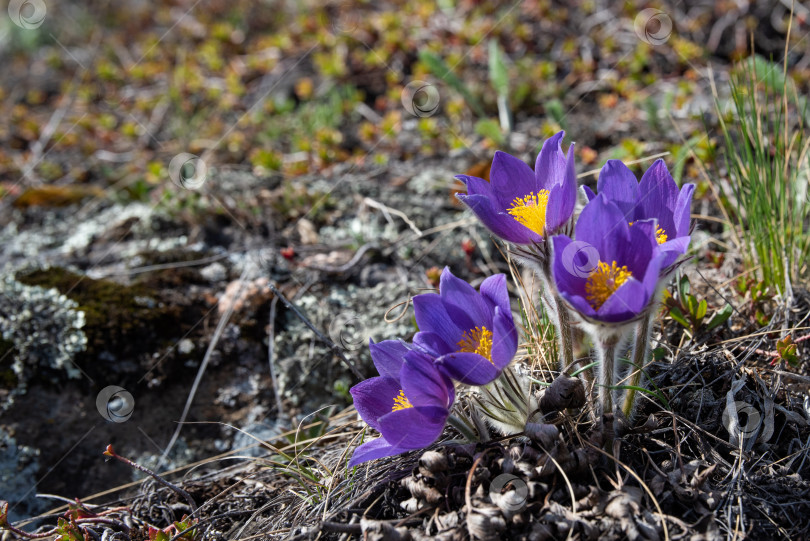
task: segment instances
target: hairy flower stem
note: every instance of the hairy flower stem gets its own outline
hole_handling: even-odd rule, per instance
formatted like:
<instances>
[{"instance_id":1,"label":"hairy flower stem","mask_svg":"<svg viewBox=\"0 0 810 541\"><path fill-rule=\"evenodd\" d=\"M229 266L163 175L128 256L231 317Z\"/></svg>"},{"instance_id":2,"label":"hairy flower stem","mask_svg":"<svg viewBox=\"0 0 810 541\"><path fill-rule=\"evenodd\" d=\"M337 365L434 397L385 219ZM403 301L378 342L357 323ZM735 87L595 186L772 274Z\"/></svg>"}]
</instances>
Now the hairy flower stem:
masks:
<instances>
[{"instance_id":1,"label":"hairy flower stem","mask_svg":"<svg viewBox=\"0 0 810 541\"><path fill-rule=\"evenodd\" d=\"M561 355L560 362L562 375L569 375L574 368L574 350L570 314L561 297L555 293L553 298L556 305L557 321L557 331Z\"/></svg>"},{"instance_id":2,"label":"hairy flower stem","mask_svg":"<svg viewBox=\"0 0 810 541\"><path fill-rule=\"evenodd\" d=\"M651 333L654 314L651 310L649 315L643 318L636 329L631 371L634 370L628 383L630 387L626 393L622 410L625 416L630 419L633 409L636 396L636 388L640 382L642 371L646 363L649 356L649 341Z\"/></svg>"},{"instance_id":3,"label":"hairy flower stem","mask_svg":"<svg viewBox=\"0 0 810 541\"><path fill-rule=\"evenodd\" d=\"M613 395L615 383L615 374L618 349L618 345L620 341L620 335L612 333L596 333L597 352L600 363L599 370L599 382L597 412L597 418L601 418L605 414L613 413L614 409Z\"/></svg>"}]
</instances>

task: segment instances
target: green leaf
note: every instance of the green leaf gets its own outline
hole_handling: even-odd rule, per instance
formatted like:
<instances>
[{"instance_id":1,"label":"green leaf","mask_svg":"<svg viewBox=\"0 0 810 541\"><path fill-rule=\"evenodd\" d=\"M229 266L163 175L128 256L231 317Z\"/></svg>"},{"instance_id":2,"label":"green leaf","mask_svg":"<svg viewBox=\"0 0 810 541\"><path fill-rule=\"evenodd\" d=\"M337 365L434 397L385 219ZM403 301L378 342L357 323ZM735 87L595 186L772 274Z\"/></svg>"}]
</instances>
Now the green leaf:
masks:
<instances>
[{"instance_id":1,"label":"green leaf","mask_svg":"<svg viewBox=\"0 0 810 541\"><path fill-rule=\"evenodd\" d=\"M691 323L688 321L679 308L675 307L671 308L669 313L670 317L679 323L687 330L691 333L692 329Z\"/></svg>"},{"instance_id":2,"label":"green leaf","mask_svg":"<svg viewBox=\"0 0 810 541\"><path fill-rule=\"evenodd\" d=\"M503 54L496 39L490 39L488 43L489 61L489 76L493 87L500 96L508 96L509 90L509 83L507 69L503 58Z\"/></svg>"},{"instance_id":3,"label":"green leaf","mask_svg":"<svg viewBox=\"0 0 810 541\"><path fill-rule=\"evenodd\" d=\"M651 390L640 386L628 385L619 385L610 388L619 389L634 390L638 392L642 392L651 396L655 398L667 409L669 409L669 404L667 400L659 390Z\"/></svg>"},{"instance_id":4,"label":"green leaf","mask_svg":"<svg viewBox=\"0 0 810 541\"><path fill-rule=\"evenodd\" d=\"M698 307L698 303L697 298L690 294L687 294L686 298L686 305L688 309L690 316L695 320L697 319Z\"/></svg>"},{"instance_id":5,"label":"green leaf","mask_svg":"<svg viewBox=\"0 0 810 541\"><path fill-rule=\"evenodd\" d=\"M490 119L482 119L475 123L475 132L480 135L490 139L500 146L503 143L504 139L499 123Z\"/></svg>"},{"instance_id":6,"label":"green leaf","mask_svg":"<svg viewBox=\"0 0 810 541\"><path fill-rule=\"evenodd\" d=\"M732 314L733 310L732 306L727 304L721 309L715 312L710 320L707 325L707 330L710 331L726 322Z\"/></svg>"},{"instance_id":7,"label":"green leaf","mask_svg":"<svg viewBox=\"0 0 810 541\"><path fill-rule=\"evenodd\" d=\"M487 117L480 102L469 90L459 77L455 75L447 65L442 58L427 50L424 50L419 52L419 60L425 64L432 73L443 81L449 86L460 93L468 104L479 117Z\"/></svg>"},{"instance_id":8,"label":"green leaf","mask_svg":"<svg viewBox=\"0 0 810 541\"><path fill-rule=\"evenodd\" d=\"M794 343L791 335L788 335L784 338L777 341L777 351L781 359L785 360L792 367L798 366L800 362L797 352L797 344Z\"/></svg>"},{"instance_id":9,"label":"green leaf","mask_svg":"<svg viewBox=\"0 0 810 541\"><path fill-rule=\"evenodd\" d=\"M600 364L598 360L588 364L577 370L571 374L571 377L575 377L577 376L581 373Z\"/></svg>"},{"instance_id":10,"label":"green leaf","mask_svg":"<svg viewBox=\"0 0 810 541\"><path fill-rule=\"evenodd\" d=\"M562 128L566 129L565 119L566 115L562 102L558 99L554 98L546 102L544 105L546 113Z\"/></svg>"},{"instance_id":11,"label":"green leaf","mask_svg":"<svg viewBox=\"0 0 810 541\"><path fill-rule=\"evenodd\" d=\"M700 302L697 308L696 319L698 325L706 315L708 306L707 301L704 299L700 301Z\"/></svg>"},{"instance_id":12,"label":"green leaf","mask_svg":"<svg viewBox=\"0 0 810 541\"><path fill-rule=\"evenodd\" d=\"M683 303L690 290L690 285L688 277L684 275L679 278L678 282L678 286L679 300Z\"/></svg>"}]
</instances>

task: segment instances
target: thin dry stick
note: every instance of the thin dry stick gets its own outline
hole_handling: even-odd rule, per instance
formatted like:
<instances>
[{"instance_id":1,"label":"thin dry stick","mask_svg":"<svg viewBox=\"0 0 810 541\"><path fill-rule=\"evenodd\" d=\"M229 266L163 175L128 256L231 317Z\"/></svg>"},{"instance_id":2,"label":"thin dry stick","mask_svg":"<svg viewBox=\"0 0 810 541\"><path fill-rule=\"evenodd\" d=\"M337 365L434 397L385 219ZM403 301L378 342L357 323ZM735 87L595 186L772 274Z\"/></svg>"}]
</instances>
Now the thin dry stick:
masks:
<instances>
[{"instance_id":1,"label":"thin dry stick","mask_svg":"<svg viewBox=\"0 0 810 541\"><path fill-rule=\"evenodd\" d=\"M286 307L294 312L299 319L334 353L354 374L358 379L363 380L365 379L361 372L355 366L345 355L342 350L312 324L307 317L302 314L295 305L288 300L275 286L271 281L269 286L274 295L279 298Z\"/></svg>"},{"instance_id":2,"label":"thin dry stick","mask_svg":"<svg viewBox=\"0 0 810 541\"><path fill-rule=\"evenodd\" d=\"M270 307L268 341L268 359L271 379L272 381L278 414L277 415L277 425L284 416L283 406L276 373L275 369L274 354L275 324L276 308L278 299L275 295L271 302Z\"/></svg>"},{"instance_id":3,"label":"thin dry stick","mask_svg":"<svg viewBox=\"0 0 810 541\"><path fill-rule=\"evenodd\" d=\"M215 330L214 334L204 355L203 360L198 371L183 410L181 417L169 443L161 456L156 469L160 469L164 463L168 454L173 447L178 437L189 411L195 395L211 356L233 312L236 303L234 302L229 305L225 314L221 317ZM240 296L245 286L244 280L249 267L246 264L239 278L240 287L235 296L236 299Z\"/></svg>"}]
</instances>

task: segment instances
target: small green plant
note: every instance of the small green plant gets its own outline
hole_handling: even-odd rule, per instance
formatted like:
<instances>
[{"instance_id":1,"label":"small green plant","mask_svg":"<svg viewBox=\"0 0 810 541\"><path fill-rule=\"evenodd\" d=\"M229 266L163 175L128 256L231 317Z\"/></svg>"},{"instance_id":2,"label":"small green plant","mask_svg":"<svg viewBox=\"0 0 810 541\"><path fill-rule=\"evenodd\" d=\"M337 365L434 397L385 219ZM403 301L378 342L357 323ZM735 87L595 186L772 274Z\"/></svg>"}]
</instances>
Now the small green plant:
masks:
<instances>
[{"instance_id":1,"label":"small green plant","mask_svg":"<svg viewBox=\"0 0 810 541\"><path fill-rule=\"evenodd\" d=\"M729 182L721 185L721 198L727 211L737 222L736 241L751 268L756 267L759 277L769 286L784 294L788 294L789 284L799 282L808 271L805 263L810 255L810 203L808 199L808 185L810 181L810 138L807 133L807 103L787 76L787 57L783 66L753 56L738 66L731 80L731 97L734 113L732 120L727 118L718 99L716 104L720 126L725 145Z\"/></svg>"},{"instance_id":2,"label":"small green plant","mask_svg":"<svg viewBox=\"0 0 810 541\"><path fill-rule=\"evenodd\" d=\"M770 287L763 281L748 277L741 277L735 282L736 291L746 302L750 314L754 322L763 327L767 325L769 321L768 313L768 304L772 298Z\"/></svg>"},{"instance_id":3,"label":"small green plant","mask_svg":"<svg viewBox=\"0 0 810 541\"><path fill-rule=\"evenodd\" d=\"M777 349L778 357L771 362L771 366L775 364L780 360L784 360L790 367L795 367L799 366L800 362L797 351L797 343L793 340L792 335L788 335L777 341Z\"/></svg>"},{"instance_id":4,"label":"small green plant","mask_svg":"<svg viewBox=\"0 0 810 541\"><path fill-rule=\"evenodd\" d=\"M708 305L706 299L699 300L696 296L690 293L690 283L688 277L684 275L678 279L674 295L666 290L664 296L665 309L669 316L683 326L693 339L699 331L709 332L726 322L733 312L732 306L727 304L723 307L713 312L711 317L707 321Z\"/></svg>"},{"instance_id":5,"label":"small green plant","mask_svg":"<svg viewBox=\"0 0 810 541\"><path fill-rule=\"evenodd\" d=\"M169 526L161 530L155 528L150 526L148 531L149 541L169 541L173 539L177 539L185 541L193 541L199 538L198 531L196 527L198 520L185 515L180 521L176 521Z\"/></svg>"}]
</instances>

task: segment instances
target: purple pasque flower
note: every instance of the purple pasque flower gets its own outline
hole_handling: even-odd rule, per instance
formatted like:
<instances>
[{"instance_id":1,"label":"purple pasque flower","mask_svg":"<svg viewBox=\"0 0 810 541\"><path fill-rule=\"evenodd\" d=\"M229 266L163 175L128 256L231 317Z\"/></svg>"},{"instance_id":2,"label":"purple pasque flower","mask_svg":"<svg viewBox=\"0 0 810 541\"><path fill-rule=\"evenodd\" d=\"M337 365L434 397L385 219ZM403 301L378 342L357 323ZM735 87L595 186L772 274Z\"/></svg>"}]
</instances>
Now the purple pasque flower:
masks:
<instances>
[{"instance_id":1,"label":"purple pasque flower","mask_svg":"<svg viewBox=\"0 0 810 541\"><path fill-rule=\"evenodd\" d=\"M582 210L575 227L576 241L562 234L552 238L554 254L552 270L555 285L563 299L587 321L609 324L620 324L636 320L643 314L654 297L659 276L666 254L661 251L655 236L656 220L640 220L630 226L622 210L601 192Z\"/></svg>"},{"instance_id":2,"label":"purple pasque flower","mask_svg":"<svg viewBox=\"0 0 810 541\"><path fill-rule=\"evenodd\" d=\"M560 148L565 133L561 131L544 142L537 157L534 171L522 161L506 153L499 151L495 153L490 172L490 182L473 176L461 175L455 177L467 184L467 194L457 194L458 198L472 210L488 229L504 240L517 244L531 244L540 242L570 220L576 201L577 184L574 162L573 143L565 156Z\"/></svg>"},{"instance_id":3,"label":"purple pasque flower","mask_svg":"<svg viewBox=\"0 0 810 541\"><path fill-rule=\"evenodd\" d=\"M620 209L629 223L649 219L657 220L656 238L666 256L662 265L663 272L688 250L690 239L690 211L695 185L691 183L684 184L680 191L662 159L657 159L643 175L640 183L624 163L618 160L608 160L601 170L597 184L598 193L603 194ZM591 201L596 195L584 185L583 190Z\"/></svg>"},{"instance_id":4,"label":"purple pasque flower","mask_svg":"<svg viewBox=\"0 0 810 541\"><path fill-rule=\"evenodd\" d=\"M517 349L517 333L511 312L505 275L500 274L489 277L481 283L480 292L475 290L470 284L454 276L446 266L441 275L439 293L420 294L413 298L416 322L420 330L414 337L413 344L436 358L436 364L442 372L457 381L471 385L484 385L494 380L513 358Z\"/></svg>"},{"instance_id":5,"label":"purple pasque flower","mask_svg":"<svg viewBox=\"0 0 810 541\"><path fill-rule=\"evenodd\" d=\"M370 345L372 357L380 375L363 381L350 389L355 407L364 421L383 436L367 442L357 448L349 462L350 467L370 460L399 454L416 449L420 449L434 442L441 434L455 398L454 384L437 369L433 359L423 352L409 349L402 342L390 340Z\"/></svg>"}]
</instances>

